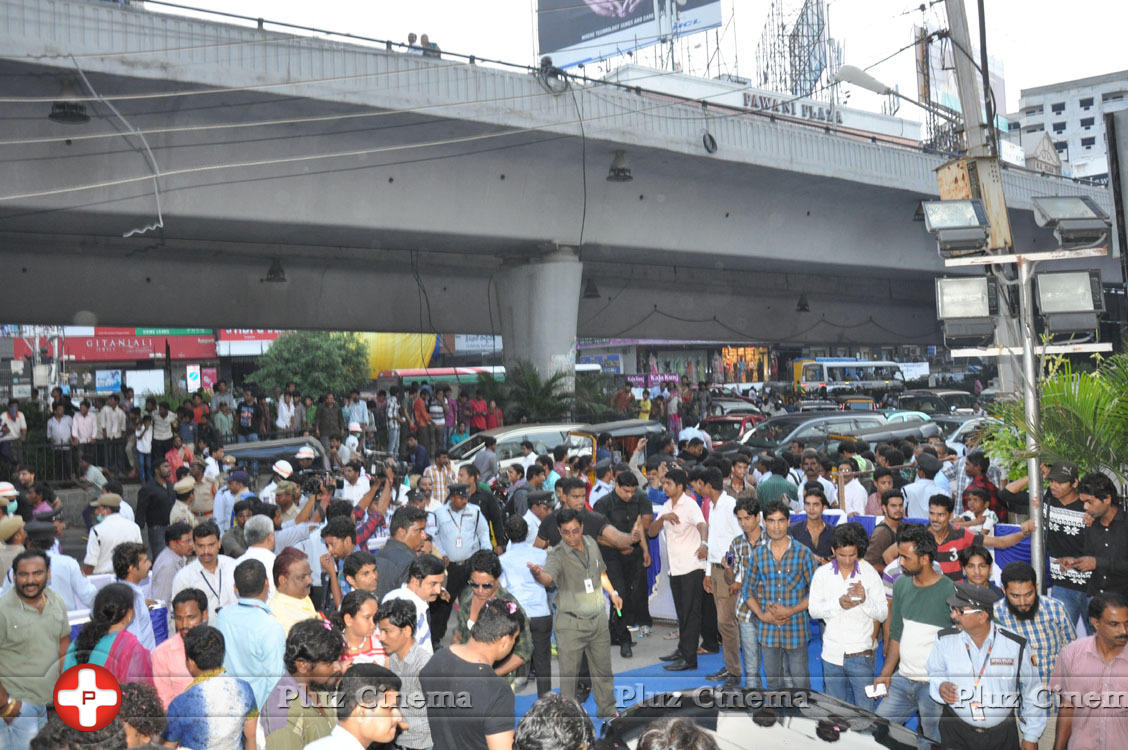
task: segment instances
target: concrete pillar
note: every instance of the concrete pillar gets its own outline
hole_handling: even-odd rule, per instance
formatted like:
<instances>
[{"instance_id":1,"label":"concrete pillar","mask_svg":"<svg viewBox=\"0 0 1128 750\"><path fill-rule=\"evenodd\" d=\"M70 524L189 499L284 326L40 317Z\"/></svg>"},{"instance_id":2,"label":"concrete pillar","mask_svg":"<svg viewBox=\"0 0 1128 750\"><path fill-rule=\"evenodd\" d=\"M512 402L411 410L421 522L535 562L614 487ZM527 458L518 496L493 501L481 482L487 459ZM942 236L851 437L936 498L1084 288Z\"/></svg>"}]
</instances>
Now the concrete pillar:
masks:
<instances>
[{"instance_id":1,"label":"concrete pillar","mask_svg":"<svg viewBox=\"0 0 1128 750\"><path fill-rule=\"evenodd\" d=\"M521 360L531 362L544 378L561 371L566 372L569 391L573 387L576 352L577 323L582 267L574 249L562 247L550 254L519 264L509 265L497 274L494 287L499 311L506 366Z\"/></svg>"}]
</instances>

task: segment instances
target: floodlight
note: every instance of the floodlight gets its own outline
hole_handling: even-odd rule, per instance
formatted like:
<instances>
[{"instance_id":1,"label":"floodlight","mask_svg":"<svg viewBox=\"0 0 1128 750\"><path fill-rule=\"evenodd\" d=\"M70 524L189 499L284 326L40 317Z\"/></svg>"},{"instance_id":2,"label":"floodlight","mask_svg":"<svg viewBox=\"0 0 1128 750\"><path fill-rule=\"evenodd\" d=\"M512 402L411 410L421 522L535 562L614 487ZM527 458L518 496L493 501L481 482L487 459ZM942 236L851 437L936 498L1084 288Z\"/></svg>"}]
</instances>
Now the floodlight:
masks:
<instances>
[{"instance_id":1,"label":"floodlight","mask_svg":"<svg viewBox=\"0 0 1128 750\"><path fill-rule=\"evenodd\" d=\"M1032 197L1035 220L1038 226L1051 228L1062 247L1072 247L1094 245L1106 239L1110 230L1110 221L1108 215L1089 197L1083 196Z\"/></svg>"},{"instance_id":2,"label":"floodlight","mask_svg":"<svg viewBox=\"0 0 1128 750\"><path fill-rule=\"evenodd\" d=\"M1091 332L1098 329L1098 314L1104 310L1103 291L1100 272L1095 270L1043 273L1035 275L1035 289L1039 311L1044 320L1046 330L1052 333Z\"/></svg>"},{"instance_id":3,"label":"floodlight","mask_svg":"<svg viewBox=\"0 0 1128 750\"><path fill-rule=\"evenodd\" d=\"M926 229L936 237L940 256L946 258L978 254L986 250L990 228L990 224L982 201L976 200L925 201L921 205Z\"/></svg>"},{"instance_id":4,"label":"floodlight","mask_svg":"<svg viewBox=\"0 0 1128 750\"><path fill-rule=\"evenodd\" d=\"M951 345L977 345L989 343L994 339L995 323L993 318L998 312L997 285L993 276L977 276L979 277L936 278L937 317L941 320L945 342Z\"/></svg>"}]
</instances>

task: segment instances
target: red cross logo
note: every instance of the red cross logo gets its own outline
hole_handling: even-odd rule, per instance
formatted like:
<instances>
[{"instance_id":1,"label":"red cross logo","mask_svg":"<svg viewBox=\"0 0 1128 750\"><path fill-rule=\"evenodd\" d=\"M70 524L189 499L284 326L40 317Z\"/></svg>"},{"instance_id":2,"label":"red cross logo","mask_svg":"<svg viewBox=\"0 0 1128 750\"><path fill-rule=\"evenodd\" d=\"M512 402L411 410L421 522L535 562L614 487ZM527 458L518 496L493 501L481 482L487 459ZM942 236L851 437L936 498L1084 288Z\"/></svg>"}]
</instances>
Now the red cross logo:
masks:
<instances>
[{"instance_id":1,"label":"red cross logo","mask_svg":"<svg viewBox=\"0 0 1128 750\"><path fill-rule=\"evenodd\" d=\"M79 664L65 671L56 682L53 699L56 710L61 720L71 728L86 731L95 731L106 727L118 714L121 704L121 689L115 677L103 667L91 664Z\"/></svg>"}]
</instances>

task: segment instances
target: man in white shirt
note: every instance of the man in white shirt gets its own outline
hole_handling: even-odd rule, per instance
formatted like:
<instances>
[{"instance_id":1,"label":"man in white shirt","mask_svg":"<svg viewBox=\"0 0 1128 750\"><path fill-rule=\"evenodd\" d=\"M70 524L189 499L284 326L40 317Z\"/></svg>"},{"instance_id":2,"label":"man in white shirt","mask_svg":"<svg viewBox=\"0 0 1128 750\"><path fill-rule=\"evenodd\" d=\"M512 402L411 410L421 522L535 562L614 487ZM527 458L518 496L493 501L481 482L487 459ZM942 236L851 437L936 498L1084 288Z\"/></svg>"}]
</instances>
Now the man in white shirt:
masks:
<instances>
[{"instance_id":1,"label":"man in white shirt","mask_svg":"<svg viewBox=\"0 0 1128 750\"><path fill-rule=\"evenodd\" d=\"M172 596L187 588L196 588L204 592L208 600L208 620L213 622L220 608L236 604L238 597L234 584L233 572L237 562L228 556L220 554L220 532L214 521L207 521L196 526L193 530L193 538L196 560L188 564L178 572L173 581Z\"/></svg>"},{"instance_id":2,"label":"man in white shirt","mask_svg":"<svg viewBox=\"0 0 1128 750\"><path fill-rule=\"evenodd\" d=\"M244 539L247 545L246 552L235 562L240 563L248 559L254 559L260 561L266 569L269 595L273 596L275 589L273 577L273 569L276 556L275 550L275 532L273 522L266 515L254 515L244 523Z\"/></svg>"},{"instance_id":3,"label":"man in white shirt","mask_svg":"<svg viewBox=\"0 0 1128 750\"><path fill-rule=\"evenodd\" d=\"M704 589L703 584L708 553L708 529L699 505L686 493L688 478L685 471L679 468L668 470L662 481L663 490L670 499L657 510L647 532L650 537L656 537L660 531L665 531L669 561L669 580L678 615L680 636L677 651L659 658L669 662L664 668L669 671L696 670L701 624L701 609Z\"/></svg>"},{"instance_id":4,"label":"man in white shirt","mask_svg":"<svg viewBox=\"0 0 1128 750\"><path fill-rule=\"evenodd\" d=\"M417 618L414 636L418 647L428 654L434 653L428 616L429 605L444 593L443 584L445 573L442 562L432 555L418 555L408 568L407 580L402 586L387 593L382 602L399 598L411 601L415 606Z\"/></svg>"},{"instance_id":5,"label":"man in white shirt","mask_svg":"<svg viewBox=\"0 0 1128 750\"><path fill-rule=\"evenodd\" d=\"M708 549L707 563L708 570L703 582L705 592L712 594L715 602L717 625L723 643L724 665L722 669L705 677L711 681L724 681L726 686L738 686L741 681L741 666L740 637L735 612L735 597L725 576L724 560L734 538L743 533L735 515L735 499L723 490L724 482L721 469L711 466L703 471L702 493L710 504L707 541Z\"/></svg>"},{"instance_id":6,"label":"man in white shirt","mask_svg":"<svg viewBox=\"0 0 1128 750\"><path fill-rule=\"evenodd\" d=\"M889 616L881 575L863 558L869 541L861 524L849 522L835 526L832 545L835 558L815 571L809 593L809 613L812 618L824 620L822 659L826 693L870 711L876 709L876 700L866 696L865 689L873 683L875 671L875 623L882 622Z\"/></svg>"},{"instance_id":7,"label":"man in white shirt","mask_svg":"<svg viewBox=\"0 0 1128 750\"><path fill-rule=\"evenodd\" d=\"M533 443L527 439L521 442L520 448L522 455L522 468L527 471L528 467L536 461L537 457Z\"/></svg>"},{"instance_id":8,"label":"man in white shirt","mask_svg":"<svg viewBox=\"0 0 1128 750\"><path fill-rule=\"evenodd\" d=\"M56 475L61 478L74 477L74 465L71 453L71 447L73 440L73 431L74 427L72 418L66 415L62 402L54 405L54 413L47 423L47 438L52 450Z\"/></svg>"},{"instance_id":9,"label":"man in white shirt","mask_svg":"<svg viewBox=\"0 0 1128 750\"><path fill-rule=\"evenodd\" d=\"M125 468L124 441L125 430L128 424L128 415L120 408L117 394L112 394L108 397L106 405L98 412L98 426L107 443L106 463L114 472L120 472Z\"/></svg>"},{"instance_id":10,"label":"man in white shirt","mask_svg":"<svg viewBox=\"0 0 1128 750\"><path fill-rule=\"evenodd\" d=\"M370 491L371 485L359 461L352 461L344 466L344 486L338 490L338 496L342 499L348 500L354 505Z\"/></svg>"},{"instance_id":11,"label":"man in white shirt","mask_svg":"<svg viewBox=\"0 0 1128 750\"><path fill-rule=\"evenodd\" d=\"M849 519L865 513L865 508L868 498L865 488L857 478L855 473L859 470L856 458L841 458L838 463L838 474L843 490L839 506Z\"/></svg>"},{"instance_id":12,"label":"man in white shirt","mask_svg":"<svg viewBox=\"0 0 1128 750\"><path fill-rule=\"evenodd\" d=\"M85 556L82 567L85 575L113 573L112 553L114 547L123 542L142 542L140 529L137 524L125 518L119 511L123 503L121 496L113 493L105 493L90 504L94 509L95 526L91 527Z\"/></svg>"},{"instance_id":13,"label":"man in white shirt","mask_svg":"<svg viewBox=\"0 0 1128 750\"><path fill-rule=\"evenodd\" d=\"M596 481L589 494L588 502L593 508L596 502L614 490L614 482L613 484L614 470L612 459L605 459L595 464L594 471Z\"/></svg>"},{"instance_id":14,"label":"man in white shirt","mask_svg":"<svg viewBox=\"0 0 1128 750\"><path fill-rule=\"evenodd\" d=\"M553 495L548 493L529 493L529 507L523 517L528 527L528 533L525 541L533 543L537 536L541 521L553 511L555 504Z\"/></svg>"},{"instance_id":15,"label":"man in white shirt","mask_svg":"<svg viewBox=\"0 0 1128 750\"><path fill-rule=\"evenodd\" d=\"M905 505L905 518L920 519L927 519L929 515L929 499L934 495L940 494L951 496L931 479L940 469L940 461L929 453L921 453L916 457L917 479L911 483L906 485L902 488Z\"/></svg>"},{"instance_id":16,"label":"man in white shirt","mask_svg":"<svg viewBox=\"0 0 1128 750\"><path fill-rule=\"evenodd\" d=\"M83 400L80 405L79 411L72 416L72 443L77 446L78 455L85 455L93 460L93 446L98 430L96 416L90 412L91 406L89 400Z\"/></svg>"}]
</instances>

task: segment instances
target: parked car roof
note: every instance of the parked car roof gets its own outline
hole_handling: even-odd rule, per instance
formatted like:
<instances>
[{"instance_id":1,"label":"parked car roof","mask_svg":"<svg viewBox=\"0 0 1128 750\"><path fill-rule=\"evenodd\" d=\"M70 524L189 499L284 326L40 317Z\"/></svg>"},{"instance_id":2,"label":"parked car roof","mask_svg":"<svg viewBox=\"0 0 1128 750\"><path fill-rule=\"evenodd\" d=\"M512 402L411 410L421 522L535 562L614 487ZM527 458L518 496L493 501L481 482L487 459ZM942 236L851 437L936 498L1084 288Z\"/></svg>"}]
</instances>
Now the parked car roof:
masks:
<instances>
[{"instance_id":1,"label":"parked car roof","mask_svg":"<svg viewBox=\"0 0 1128 750\"><path fill-rule=\"evenodd\" d=\"M607 433L614 437L623 437L660 432L664 432L665 428L661 423L651 420L630 419L608 422L574 426L570 431L588 433L595 435L602 433Z\"/></svg>"}]
</instances>

